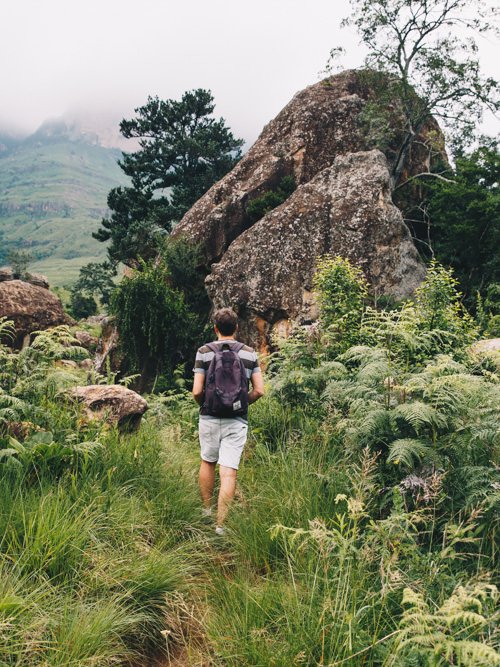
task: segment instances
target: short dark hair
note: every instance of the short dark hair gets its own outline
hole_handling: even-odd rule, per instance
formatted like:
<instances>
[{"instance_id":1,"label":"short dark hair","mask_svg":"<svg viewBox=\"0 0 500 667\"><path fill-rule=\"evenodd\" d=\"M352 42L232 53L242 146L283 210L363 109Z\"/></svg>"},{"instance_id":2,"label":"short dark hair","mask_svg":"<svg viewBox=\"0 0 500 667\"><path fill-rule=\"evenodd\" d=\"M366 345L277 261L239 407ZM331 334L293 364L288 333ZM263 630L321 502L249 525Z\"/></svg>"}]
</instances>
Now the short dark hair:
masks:
<instances>
[{"instance_id":1,"label":"short dark hair","mask_svg":"<svg viewBox=\"0 0 500 667\"><path fill-rule=\"evenodd\" d=\"M230 336L236 331L238 320L236 313L230 308L223 308L215 311L213 318L213 322L221 334L225 336Z\"/></svg>"}]
</instances>

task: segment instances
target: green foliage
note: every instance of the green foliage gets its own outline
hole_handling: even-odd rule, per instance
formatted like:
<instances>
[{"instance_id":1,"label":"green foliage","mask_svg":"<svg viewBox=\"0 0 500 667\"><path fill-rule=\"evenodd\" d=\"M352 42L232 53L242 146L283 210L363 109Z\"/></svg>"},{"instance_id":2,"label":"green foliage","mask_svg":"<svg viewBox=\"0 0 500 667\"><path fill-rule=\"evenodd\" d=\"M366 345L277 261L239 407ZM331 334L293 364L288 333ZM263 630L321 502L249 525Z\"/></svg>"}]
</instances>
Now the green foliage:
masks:
<instances>
[{"instance_id":1,"label":"green foliage","mask_svg":"<svg viewBox=\"0 0 500 667\"><path fill-rule=\"evenodd\" d=\"M472 137L476 121L481 119L483 109L498 110L500 106L498 95L498 84L493 78L481 76L474 34L486 34L494 32L493 21L498 12L492 3L486 2L479 6L469 0L437 0L431 4L424 0L351 0L352 14L343 24L355 27L368 50L365 60L366 74L380 101L371 100L369 109L365 111L365 118L375 139L392 145L392 166L394 184L400 182L413 143L417 140L420 131L431 116L443 122L448 130L461 144ZM426 151L432 156L436 149L431 139ZM395 143L386 134L390 127L394 133Z\"/></svg>"},{"instance_id":2,"label":"green foliage","mask_svg":"<svg viewBox=\"0 0 500 667\"><path fill-rule=\"evenodd\" d=\"M449 182L438 180L429 185L426 191L426 213L429 219L429 239L427 239L427 225L423 223L413 224L418 238L430 241L435 257L443 264L452 267L465 293L468 304L473 304L478 290L484 297L489 285L500 282L500 262L497 250L500 244L500 155L496 141L483 141L479 147L469 153L462 152L457 155L455 167L450 173ZM422 245L421 249L426 252L426 246Z\"/></svg>"},{"instance_id":3,"label":"green foliage","mask_svg":"<svg viewBox=\"0 0 500 667\"><path fill-rule=\"evenodd\" d=\"M245 211L251 222L255 222L262 218L269 212L287 200L296 188L295 181L293 176L284 176L281 180L276 188L267 191L249 202L246 207Z\"/></svg>"},{"instance_id":4,"label":"green foliage","mask_svg":"<svg viewBox=\"0 0 500 667\"><path fill-rule=\"evenodd\" d=\"M196 476L198 462L197 411L179 367L174 373L175 390L147 398L150 406L138 433L123 435L103 423L84 420L76 404L62 399L70 387L88 380L82 370L61 368L61 361L85 357L67 326L39 333L29 348L16 352L0 345L0 663L24 666L147 664L185 654L193 664L256 665L366 665L390 667L416 665L494 665L499 661L498 593L488 577L497 570L500 505L498 401L500 384L494 365L469 352L468 319L459 307L455 282L439 266L433 266L417 298L396 310L379 312L364 305L362 282L358 294L358 344L343 349L335 326L298 327L268 363L266 396L250 408L251 435L238 476L239 489L227 521L227 539L213 536L213 526L202 523ZM137 302L141 294L161 310L172 304L171 325L184 301L174 289L175 281L196 278L192 248L166 247L165 258L122 281ZM359 285L347 262L337 262L345 291ZM327 280L331 302L338 308L350 301ZM13 336L11 323L1 321L0 337Z\"/></svg>"},{"instance_id":5,"label":"green foliage","mask_svg":"<svg viewBox=\"0 0 500 667\"><path fill-rule=\"evenodd\" d=\"M174 239L170 238L165 241L160 256L167 269L169 283L173 288L182 292L186 305L190 310L192 314L200 319L200 326L204 327L210 308L210 302L205 288L204 281L206 276L205 271L202 267L201 248L184 239Z\"/></svg>"},{"instance_id":6,"label":"green foliage","mask_svg":"<svg viewBox=\"0 0 500 667\"><path fill-rule=\"evenodd\" d=\"M86 423L75 404L66 399L66 390L86 380L84 372L74 368L71 374L59 367L60 361L84 357L87 353L78 347L67 326L39 333L30 347L18 352L0 345L0 495L3 504L0 519L0 663L27 666L113 665L143 660L147 665L166 653L167 643L161 633L175 631L175 620L165 621L172 599L182 595L198 561L190 544L196 531L200 531L198 497L176 461L178 443L174 438L168 457L164 457L165 442L160 442L158 421L143 425L140 433L122 436L102 422ZM5 334L11 333L11 324L2 320L0 330ZM1 412L8 402L11 411ZM172 465L172 474L165 472Z\"/></svg>"},{"instance_id":7,"label":"green foliage","mask_svg":"<svg viewBox=\"0 0 500 667\"><path fill-rule=\"evenodd\" d=\"M495 282L490 284L486 289L484 302L479 292L477 295L477 315L480 326L486 336L491 338L500 337L500 283Z\"/></svg>"},{"instance_id":8,"label":"green foliage","mask_svg":"<svg viewBox=\"0 0 500 667\"><path fill-rule=\"evenodd\" d=\"M383 664L392 665L423 664L415 661L421 659L427 664L442 666L456 664L466 667L492 667L500 664L500 654L489 642L498 620L498 591L495 585L480 582L458 587L448 599L437 609L430 605L422 594L411 589L405 589L403 596L404 611L400 623L401 630L394 644L394 654Z\"/></svg>"},{"instance_id":9,"label":"green foliage","mask_svg":"<svg viewBox=\"0 0 500 667\"><path fill-rule=\"evenodd\" d=\"M460 304L461 294L458 290L458 282L453 276L451 272L433 260L428 267L426 278L415 294L415 302L419 323L419 330L440 330L454 337L454 346L459 349L472 342L477 334L473 320Z\"/></svg>"},{"instance_id":10,"label":"green foliage","mask_svg":"<svg viewBox=\"0 0 500 667\"><path fill-rule=\"evenodd\" d=\"M168 270L162 262L154 262L149 264L142 263L142 270L136 272L129 278L124 278L114 292L111 303L111 312L115 315L122 348L130 370L140 372L146 382L162 372L171 372L182 360L190 340L193 324L193 319L184 301L182 293L170 286Z\"/></svg>"},{"instance_id":11,"label":"green foliage","mask_svg":"<svg viewBox=\"0 0 500 667\"><path fill-rule=\"evenodd\" d=\"M87 295L80 290L72 289L70 299L70 307L71 315L76 319L83 319L96 314L97 312L97 304L93 296Z\"/></svg>"},{"instance_id":12,"label":"green foliage","mask_svg":"<svg viewBox=\"0 0 500 667\"><path fill-rule=\"evenodd\" d=\"M32 255L28 252L21 250L20 251L14 250L10 250L7 254L6 259L7 263L12 267L14 276L15 278L20 279L24 278L29 264L32 260Z\"/></svg>"},{"instance_id":13,"label":"green foliage","mask_svg":"<svg viewBox=\"0 0 500 667\"><path fill-rule=\"evenodd\" d=\"M116 266L107 261L102 263L92 262L82 267L79 273L79 278L71 290L85 294L88 297L97 297L102 304L109 304L112 292L115 288L115 284L114 279L117 273Z\"/></svg>"},{"instance_id":14,"label":"green foliage","mask_svg":"<svg viewBox=\"0 0 500 667\"><path fill-rule=\"evenodd\" d=\"M341 257L326 256L319 260L314 278L314 287L318 296L318 301L321 311L321 320L325 328L330 328L338 342L345 349L358 341L358 331L361 321L364 305L368 292L368 284L360 269Z\"/></svg>"},{"instance_id":15,"label":"green foliage","mask_svg":"<svg viewBox=\"0 0 500 667\"><path fill-rule=\"evenodd\" d=\"M198 89L184 93L180 101L149 97L146 105L136 109L137 118L121 121L120 129L124 137L139 139L140 149L132 153L124 153L120 166L133 183L130 187L120 187L110 190L108 204L112 217L102 220L100 229L93 236L100 241L111 241L107 254L112 262L120 261L135 265L139 257L147 259L155 255L162 239L209 187L225 175L239 159L243 141L235 138L222 118L213 118L215 105L210 91Z\"/></svg>"}]
</instances>

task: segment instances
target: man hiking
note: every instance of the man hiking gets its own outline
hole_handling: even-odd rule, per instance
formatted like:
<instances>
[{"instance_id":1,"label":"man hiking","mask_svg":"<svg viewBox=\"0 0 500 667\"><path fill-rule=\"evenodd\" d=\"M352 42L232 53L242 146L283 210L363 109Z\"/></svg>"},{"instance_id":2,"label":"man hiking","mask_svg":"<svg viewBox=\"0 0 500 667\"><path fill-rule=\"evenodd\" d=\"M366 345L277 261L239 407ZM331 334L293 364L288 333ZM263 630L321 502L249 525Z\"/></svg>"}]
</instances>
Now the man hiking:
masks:
<instances>
[{"instance_id":1,"label":"man hiking","mask_svg":"<svg viewBox=\"0 0 500 667\"><path fill-rule=\"evenodd\" d=\"M215 313L213 320L217 341L205 345L197 350L194 369L193 397L200 406L199 435L201 454L201 463L199 475L199 486L206 516L211 516L211 505L215 481L215 466L219 462L220 488L218 499L216 530L217 535L224 535L223 524L235 492L237 471L247 437L248 425L248 406L264 395L263 379L256 352L251 348L236 341L237 315L231 308L223 308ZM249 381L253 387L249 392Z\"/></svg>"}]
</instances>

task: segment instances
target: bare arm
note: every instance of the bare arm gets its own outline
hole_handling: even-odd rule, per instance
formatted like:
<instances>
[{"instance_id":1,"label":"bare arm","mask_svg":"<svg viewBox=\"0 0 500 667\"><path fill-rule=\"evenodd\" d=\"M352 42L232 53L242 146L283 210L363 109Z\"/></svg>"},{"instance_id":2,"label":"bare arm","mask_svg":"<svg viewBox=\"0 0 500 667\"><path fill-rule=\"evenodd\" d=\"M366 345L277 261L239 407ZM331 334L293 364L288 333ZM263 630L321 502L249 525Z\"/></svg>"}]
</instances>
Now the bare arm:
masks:
<instances>
[{"instance_id":1,"label":"bare arm","mask_svg":"<svg viewBox=\"0 0 500 667\"><path fill-rule=\"evenodd\" d=\"M205 375L202 373L194 373L194 379L192 393L195 400L201 406L203 402L205 379Z\"/></svg>"},{"instance_id":2,"label":"bare arm","mask_svg":"<svg viewBox=\"0 0 500 667\"><path fill-rule=\"evenodd\" d=\"M264 384L262 372L258 371L252 374L250 379L252 386L252 390L249 392L248 397L249 404L253 403L264 395Z\"/></svg>"}]
</instances>

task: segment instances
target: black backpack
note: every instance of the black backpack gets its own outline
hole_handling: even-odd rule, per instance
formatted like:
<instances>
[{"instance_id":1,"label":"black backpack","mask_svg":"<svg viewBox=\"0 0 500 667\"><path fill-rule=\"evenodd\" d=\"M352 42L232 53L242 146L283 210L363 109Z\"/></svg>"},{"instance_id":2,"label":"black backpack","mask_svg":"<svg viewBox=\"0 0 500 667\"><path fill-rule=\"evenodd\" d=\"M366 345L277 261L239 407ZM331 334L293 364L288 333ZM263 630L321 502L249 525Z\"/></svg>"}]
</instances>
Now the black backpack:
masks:
<instances>
[{"instance_id":1,"label":"black backpack","mask_svg":"<svg viewBox=\"0 0 500 667\"><path fill-rule=\"evenodd\" d=\"M242 343L218 345L211 343L206 346L215 353L207 372L203 408L204 413L212 416L223 417L233 417L246 415L248 408L248 381L245 366L238 353L244 346Z\"/></svg>"}]
</instances>

